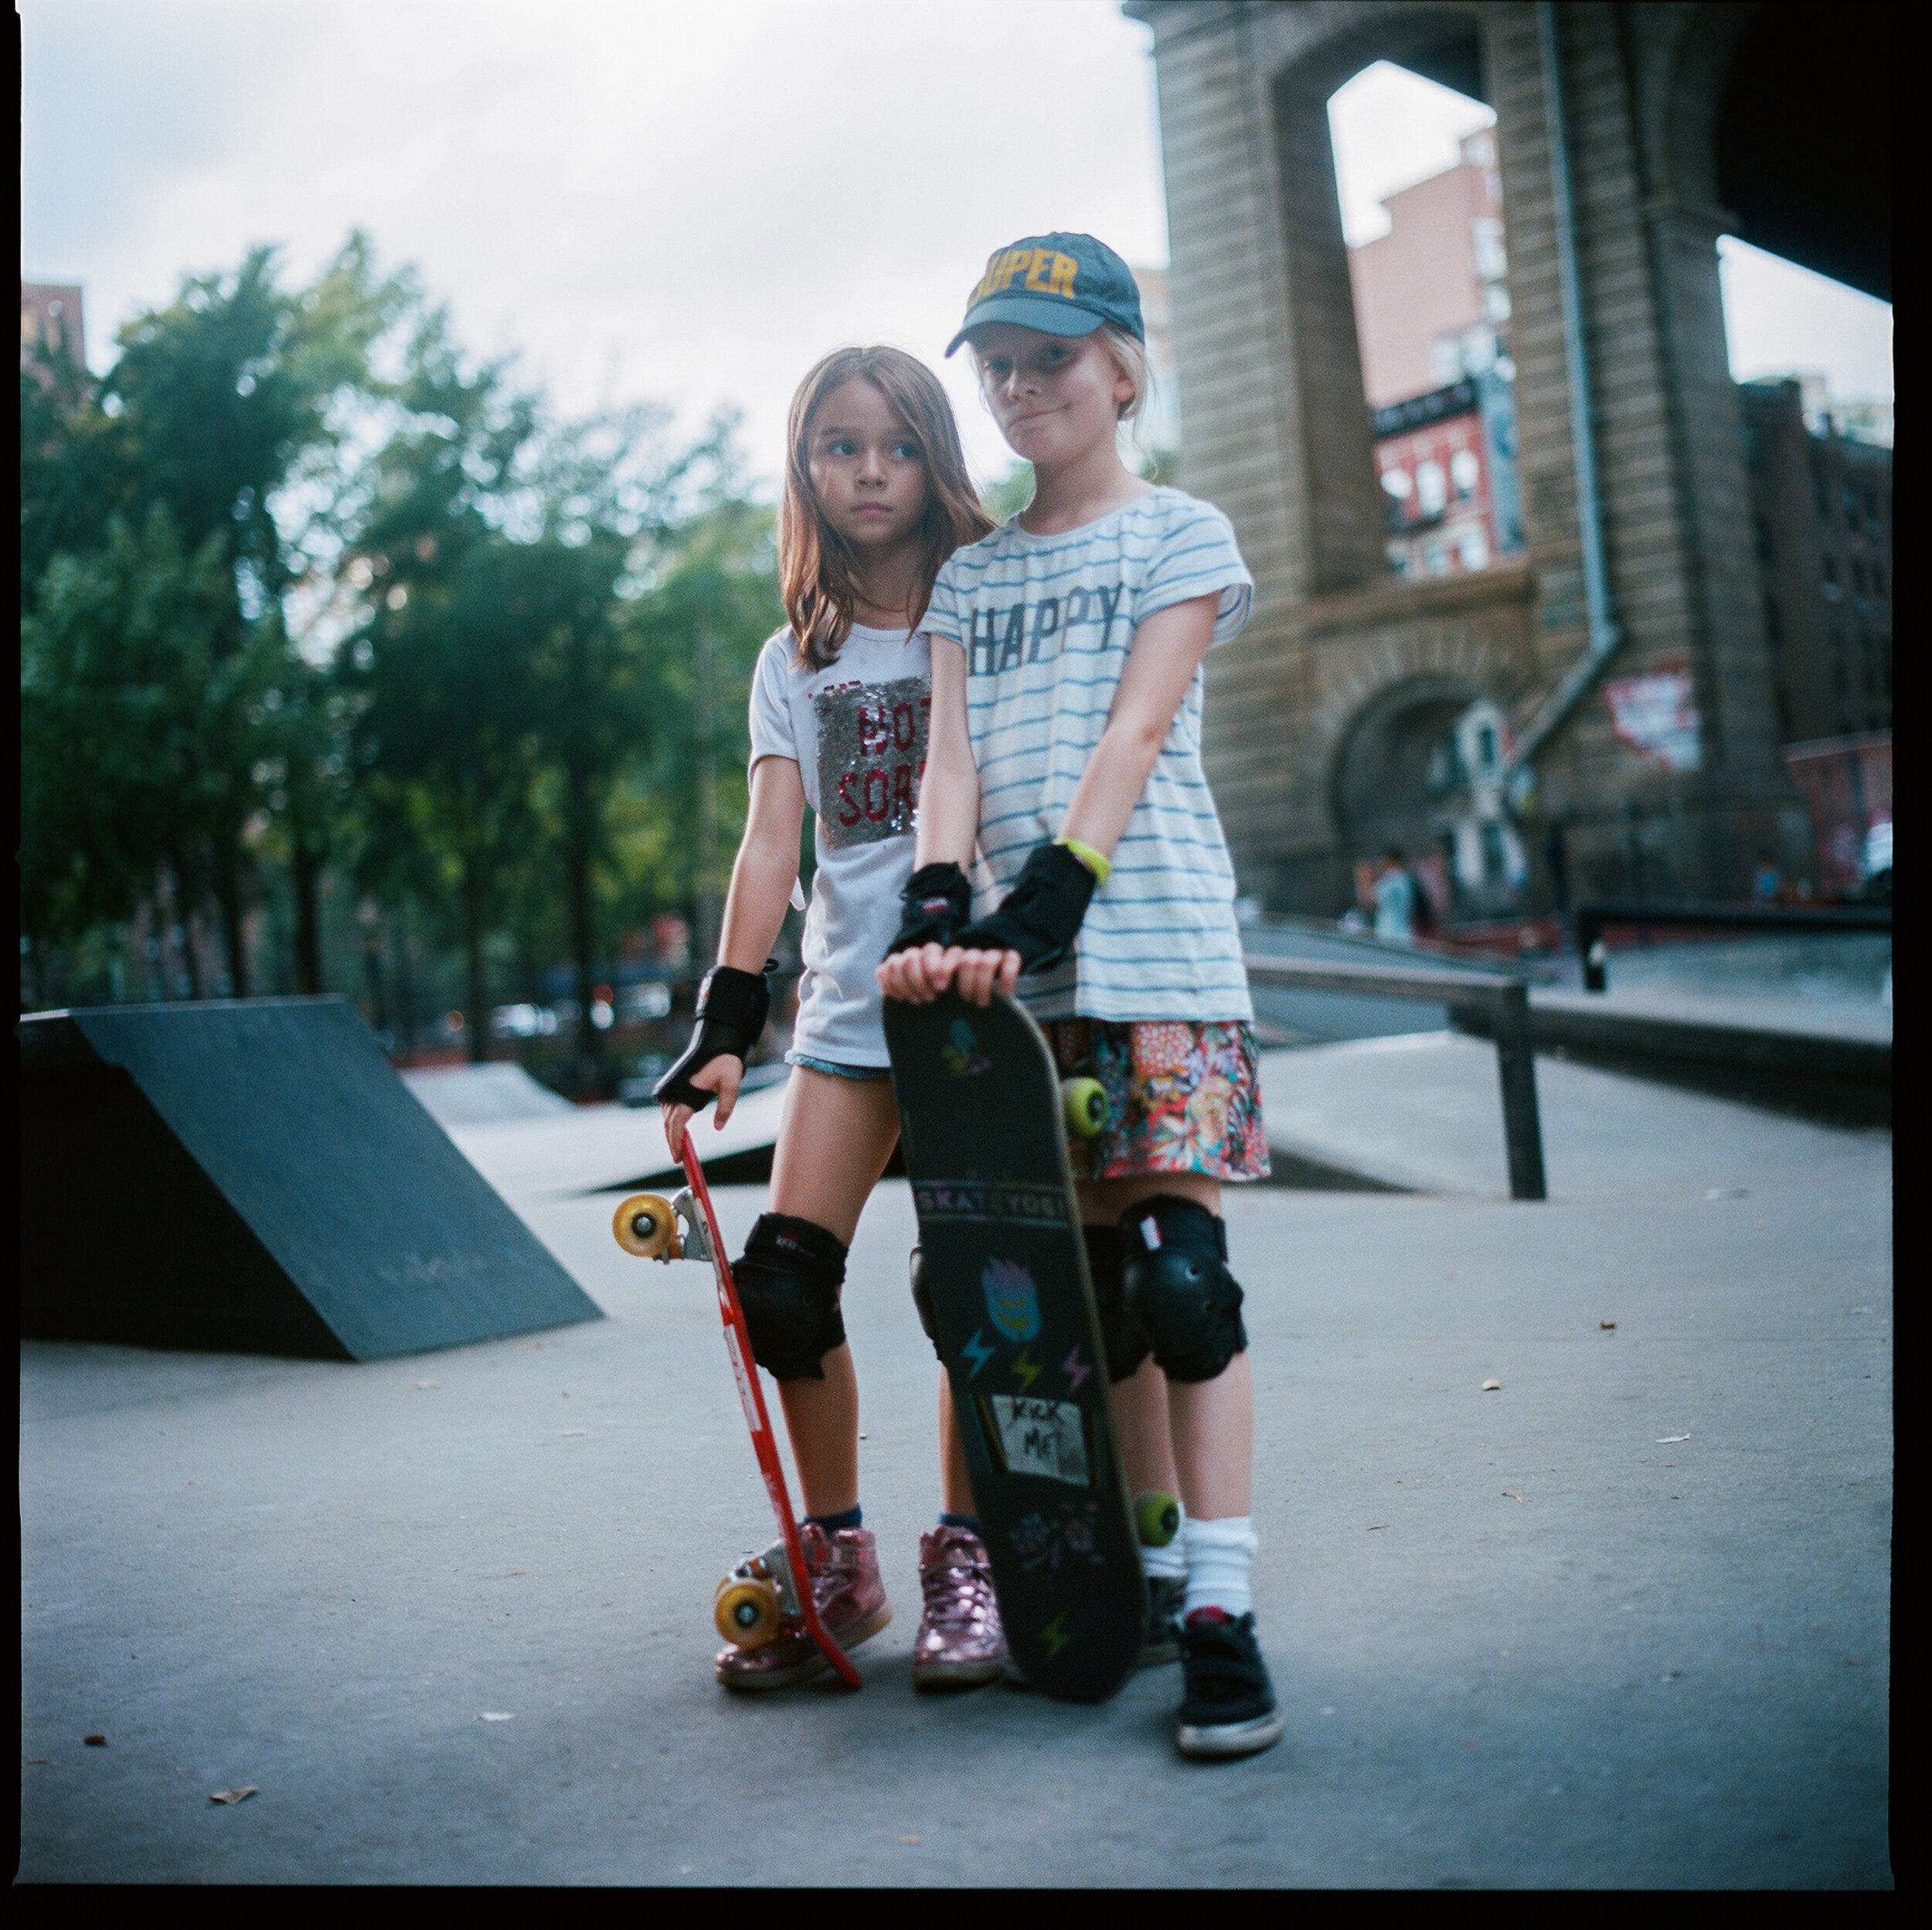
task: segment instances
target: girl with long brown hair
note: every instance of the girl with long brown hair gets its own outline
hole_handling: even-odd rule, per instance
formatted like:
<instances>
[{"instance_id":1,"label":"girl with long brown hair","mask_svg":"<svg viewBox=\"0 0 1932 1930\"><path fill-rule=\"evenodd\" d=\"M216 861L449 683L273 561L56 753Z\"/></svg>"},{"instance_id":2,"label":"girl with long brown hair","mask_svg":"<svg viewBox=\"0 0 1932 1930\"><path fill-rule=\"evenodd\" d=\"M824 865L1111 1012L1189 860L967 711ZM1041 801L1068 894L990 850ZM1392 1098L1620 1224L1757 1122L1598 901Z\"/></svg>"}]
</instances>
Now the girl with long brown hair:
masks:
<instances>
[{"instance_id":1,"label":"girl with long brown hair","mask_svg":"<svg viewBox=\"0 0 1932 1930\"><path fill-rule=\"evenodd\" d=\"M747 1054L769 1013L764 962L795 892L804 810L815 813L816 872L801 948L804 969L769 1201L733 1270L757 1359L776 1378L808 1513L804 1533L813 1594L829 1630L849 1649L883 1629L892 1617L857 1492L857 1382L838 1306L849 1245L899 1134L874 970L896 931L913 861L913 813L927 754L930 651L922 622L936 576L949 556L992 528L971 486L949 401L934 372L903 351L876 346L835 351L809 372L791 401L778 536L786 626L766 644L751 694L750 805L723 920L718 963L706 980L692 1045L656 1088L673 1157L694 1114L716 1099L720 1126L733 1111ZM944 1514L920 1547L924 1612L913 1667L921 1688L968 1685L1002 1673L1005 1647L962 1466L947 1457ZM734 1690L774 1689L808 1679L827 1666L801 1628L753 1651L730 1646L716 1659L718 1680Z\"/></svg>"}]
</instances>

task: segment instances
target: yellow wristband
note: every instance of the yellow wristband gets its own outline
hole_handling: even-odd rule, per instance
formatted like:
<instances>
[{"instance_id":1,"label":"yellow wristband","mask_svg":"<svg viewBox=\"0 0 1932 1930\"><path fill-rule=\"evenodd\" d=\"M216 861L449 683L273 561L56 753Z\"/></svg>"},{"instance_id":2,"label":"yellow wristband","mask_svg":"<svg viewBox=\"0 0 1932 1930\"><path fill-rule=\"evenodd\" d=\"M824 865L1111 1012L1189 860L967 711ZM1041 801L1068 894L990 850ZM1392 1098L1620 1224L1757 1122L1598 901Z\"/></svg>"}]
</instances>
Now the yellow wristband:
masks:
<instances>
[{"instance_id":1,"label":"yellow wristband","mask_svg":"<svg viewBox=\"0 0 1932 1930\"><path fill-rule=\"evenodd\" d=\"M1065 848L1094 875L1097 888L1105 885L1113 868L1110 860L1092 846L1069 837L1062 836L1054 840L1055 843Z\"/></svg>"}]
</instances>

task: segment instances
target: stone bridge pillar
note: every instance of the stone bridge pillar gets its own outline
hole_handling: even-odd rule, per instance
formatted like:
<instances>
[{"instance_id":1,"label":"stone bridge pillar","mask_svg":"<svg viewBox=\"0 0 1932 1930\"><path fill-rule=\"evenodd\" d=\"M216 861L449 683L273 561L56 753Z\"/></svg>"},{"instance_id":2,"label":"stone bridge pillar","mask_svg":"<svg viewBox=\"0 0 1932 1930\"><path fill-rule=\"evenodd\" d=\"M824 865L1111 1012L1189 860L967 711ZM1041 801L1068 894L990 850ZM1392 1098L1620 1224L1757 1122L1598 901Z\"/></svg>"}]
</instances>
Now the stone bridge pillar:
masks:
<instances>
[{"instance_id":1,"label":"stone bridge pillar","mask_svg":"<svg viewBox=\"0 0 1932 1930\"><path fill-rule=\"evenodd\" d=\"M1275 908L1332 914L1346 903L1378 788L1418 783L1428 746L1473 698L1492 698L1519 733L1546 722L1590 648L1560 254L1549 87L1539 8L1514 0L1128 0L1124 11L1152 27L1160 95L1182 433L1182 483L1230 514L1257 580L1255 619L1246 636L1209 660L1209 769L1246 889ZM1716 202L1714 130L1730 52L1755 8L1714 4L1622 6L1574 0L1553 10L1609 599L1619 640L1535 752L1518 816L1525 845L1539 857L1546 824L1562 822L1576 889L1740 896L1760 856L1803 873L1809 833L1781 761L1750 522L1741 411L1729 375L1715 243L1728 222ZM1397 579L1383 558L1384 498L1374 473L1325 107L1330 94L1366 64L1385 57L1481 93L1495 108L1507 243L1526 551L1478 573L1422 580ZM1687 665L1699 717L1698 768L1672 771L1615 736L1600 680Z\"/></svg>"}]
</instances>

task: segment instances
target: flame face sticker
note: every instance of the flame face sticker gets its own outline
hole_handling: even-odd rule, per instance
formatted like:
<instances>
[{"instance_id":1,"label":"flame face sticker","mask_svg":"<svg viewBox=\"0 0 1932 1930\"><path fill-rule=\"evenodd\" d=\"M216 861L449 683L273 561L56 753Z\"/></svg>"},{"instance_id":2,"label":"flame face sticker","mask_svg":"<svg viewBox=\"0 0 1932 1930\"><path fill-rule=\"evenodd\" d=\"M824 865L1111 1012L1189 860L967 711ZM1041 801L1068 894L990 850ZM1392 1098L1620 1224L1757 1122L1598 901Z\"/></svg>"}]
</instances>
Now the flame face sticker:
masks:
<instances>
[{"instance_id":1,"label":"flame face sticker","mask_svg":"<svg viewBox=\"0 0 1932 1930\"><path fill-rule=\"evenodd\" d=\"M995 1259L987 1261L980 1280L992 1321L999 1332L1011 1340L1022 1343L1032 1339L1039 1330L1041 1322L1037 1289L1025 1265Z\"/></svg>"},{"instance_id":2,"label":"flame face sticker","mask_svg":"<svg viewBox=\"0 0 1932 1930\"><path fill-rule=\"evenodd\" d=\"M969 1023L964 1018L954 1020L949 1031L949 1043L941 1048L940 1058L949 1072L954 1079L973 1076L990 1069L991 1062L981 1051L976 1037Z\"/></svg>"}]
</instances>

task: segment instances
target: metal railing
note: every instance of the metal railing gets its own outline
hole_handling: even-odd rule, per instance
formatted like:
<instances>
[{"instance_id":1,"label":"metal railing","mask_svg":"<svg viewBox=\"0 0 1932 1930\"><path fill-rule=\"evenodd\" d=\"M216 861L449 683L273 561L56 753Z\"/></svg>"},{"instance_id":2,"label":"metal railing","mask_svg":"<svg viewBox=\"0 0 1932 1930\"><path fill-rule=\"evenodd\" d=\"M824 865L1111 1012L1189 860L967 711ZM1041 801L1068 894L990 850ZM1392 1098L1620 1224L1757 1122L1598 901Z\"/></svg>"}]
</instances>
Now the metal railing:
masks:
<instances>
[{"instance_id":1,"label":"metal railing","mask_svg":"<svg viewBox=\"0 0 1932 1930\"><path fill-rule=\"evenodd\" d=\"M1835 906L1814 909L1730 906L1711 904L1658 905L1625 901L1604 901L1580 904L1573 914L1577 947L1583 961L1584 990L1600 993L1607 990L1607 951L1603 939L1606 929L1703 928L1720 929L1820 933L1891 930L1893 926L1889 905Z\"/></svg>"},{"instance_id":2,"label":"metal railing","mask_svg":"<svg viewBox=\"0 0 1932 1930\"><path fill-rule=\"evenodd\" d=\"M1518 1200L1544 1201L1547 1194L1526 987L1522 983L1491 974L1463 970L1338 963L1315 965L1250 955L1243 960L1251 984L1410 999L1449 1007L1479 1007L1491 1014L1495 1041L1511 1198Z\"/></svg>"}]
</instances>

